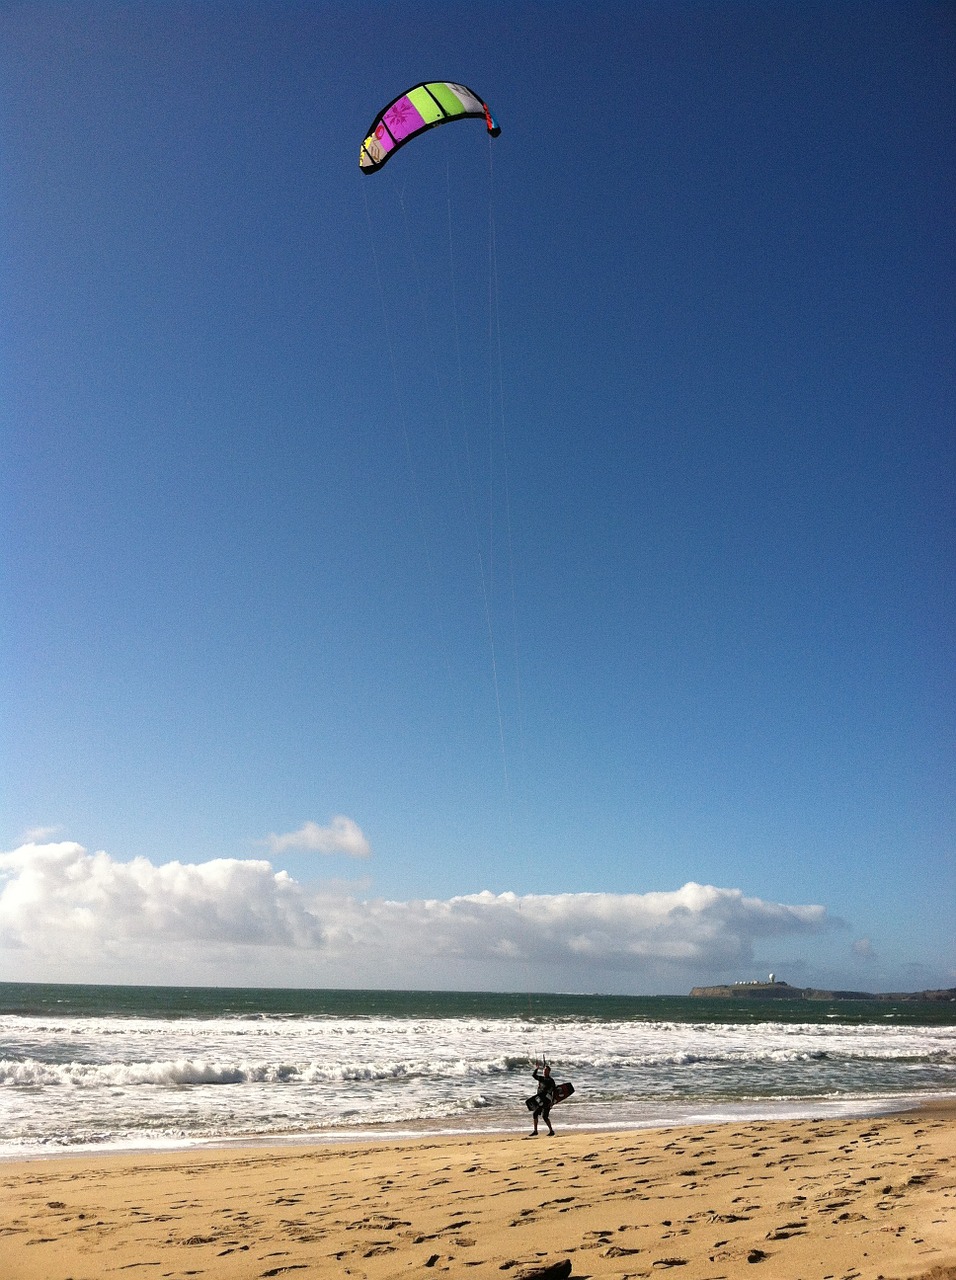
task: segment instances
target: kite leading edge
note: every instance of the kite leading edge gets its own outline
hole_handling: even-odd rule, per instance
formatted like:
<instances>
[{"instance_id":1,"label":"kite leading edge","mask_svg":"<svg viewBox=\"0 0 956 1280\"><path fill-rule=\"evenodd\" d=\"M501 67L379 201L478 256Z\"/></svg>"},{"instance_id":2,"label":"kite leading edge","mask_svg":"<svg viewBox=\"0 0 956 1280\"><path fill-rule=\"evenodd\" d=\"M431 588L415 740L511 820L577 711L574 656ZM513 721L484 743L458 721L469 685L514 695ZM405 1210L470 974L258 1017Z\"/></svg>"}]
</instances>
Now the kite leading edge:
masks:
<instances>
[{"instance_id":1,"label":"kite leading edge","mask_svg":"<svg viewBox=\"0 0 956 1280\"><path fill-rule=\"evenodd\" d=\"M475 118L483 119L490 135L497 138L501 130L486 103L466 86L450 82L428 82L414 86L395 99L376 116L361 147L359 164L363 172L369 174L381 168L395 151L411 139L427 130L458 119Z\"/></svg>"}]
</instances>

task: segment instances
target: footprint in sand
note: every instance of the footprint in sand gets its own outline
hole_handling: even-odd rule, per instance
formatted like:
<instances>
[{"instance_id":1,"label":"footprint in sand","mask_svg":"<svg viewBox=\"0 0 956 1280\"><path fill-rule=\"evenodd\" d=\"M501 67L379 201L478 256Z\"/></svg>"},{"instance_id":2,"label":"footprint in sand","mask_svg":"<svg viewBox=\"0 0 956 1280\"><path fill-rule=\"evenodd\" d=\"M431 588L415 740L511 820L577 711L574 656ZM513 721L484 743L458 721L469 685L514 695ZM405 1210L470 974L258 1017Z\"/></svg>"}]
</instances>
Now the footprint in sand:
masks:
<instances>
[{"instance_id":1,"label":"footprint in sand","mask_svg":"<svg viewBox=\"0 0 956 1280\"><path fill-rule=\"evenodd\" d=\"M807 1229L807 1222L794 1222L784 1224L780 1227L774 1229L765 1237L769 1240L784 1240L796 1235L806 1234Z\"/></svg>"}]
</instances>

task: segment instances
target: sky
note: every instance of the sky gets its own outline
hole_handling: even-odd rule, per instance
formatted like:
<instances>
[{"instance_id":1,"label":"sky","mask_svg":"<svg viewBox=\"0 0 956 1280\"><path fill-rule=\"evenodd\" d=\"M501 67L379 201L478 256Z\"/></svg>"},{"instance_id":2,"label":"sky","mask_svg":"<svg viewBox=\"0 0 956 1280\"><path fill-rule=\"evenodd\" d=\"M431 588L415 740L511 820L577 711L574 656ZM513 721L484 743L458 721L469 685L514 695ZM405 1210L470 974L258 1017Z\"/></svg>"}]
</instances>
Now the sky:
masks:
<instances>
[{"instance_id":1,"label":"sky","mask_svg":"<svg viewBox=\"0 0 956 1280\"><path fill-rule=\"evenodd\" d=\"M956 12L951 4L654 0L618 4L156 3L0 3L0 417L3 421L0 857L0 975L8 980L681 993L699 984L777 976L801 986L887 991L956 986L954 821L954 248ZM410 85L443 76L474 88L502 124L494 141L479 121L455 122L412 141L373 176L359 172L358 149L376 112Z\"/></svg>"}]
</instances>

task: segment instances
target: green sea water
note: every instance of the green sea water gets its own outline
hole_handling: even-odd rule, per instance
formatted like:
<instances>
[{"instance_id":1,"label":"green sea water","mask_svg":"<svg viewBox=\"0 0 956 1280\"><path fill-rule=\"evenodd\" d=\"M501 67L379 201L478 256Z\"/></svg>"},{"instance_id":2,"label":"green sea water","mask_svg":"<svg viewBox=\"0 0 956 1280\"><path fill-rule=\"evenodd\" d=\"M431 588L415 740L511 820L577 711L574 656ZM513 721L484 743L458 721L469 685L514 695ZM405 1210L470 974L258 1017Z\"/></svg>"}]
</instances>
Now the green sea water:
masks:
<instances>
[{"instance_id":1,"label":"green sea water","mask_svg":"<svg viewBox=\"0 0 956 1280\"><path fill-rule=\"evenodd\" d=\"M822 1023L838 1019L841 1023L878 1025L890 1020L905 1026L956 1026L956 1001L918 1001L778 1000L584 994L203 987L0 983L0 1014L157 1018L287 1017L384 1018L516 1018L551 1021L588 1019L600 1022L649 1021L683 1023Z\"/></svg>"}]
</instances>

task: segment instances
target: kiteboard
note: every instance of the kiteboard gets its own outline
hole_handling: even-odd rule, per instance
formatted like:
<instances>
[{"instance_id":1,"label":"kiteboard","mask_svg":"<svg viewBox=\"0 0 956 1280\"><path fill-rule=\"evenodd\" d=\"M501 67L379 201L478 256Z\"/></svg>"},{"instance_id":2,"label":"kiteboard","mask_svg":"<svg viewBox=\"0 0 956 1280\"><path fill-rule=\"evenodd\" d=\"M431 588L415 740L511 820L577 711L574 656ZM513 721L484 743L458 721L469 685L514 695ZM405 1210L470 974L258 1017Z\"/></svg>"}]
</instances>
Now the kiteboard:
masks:
<instances>
[{"instance_id":1,"label":"kiteboard","mask_svg":"<svg viewBox=\"0 0 956 1280\"><path fill-rule=\"evenodd\" d=\"M556 1086L552 1102L552 1106L562 1101L574 1093L574 1086L569 1081ZM526 1105L529 1110L534 1110L539 1104L541 1100L537 1094L526 1099Z\"/></svg>"}]
</instances>

